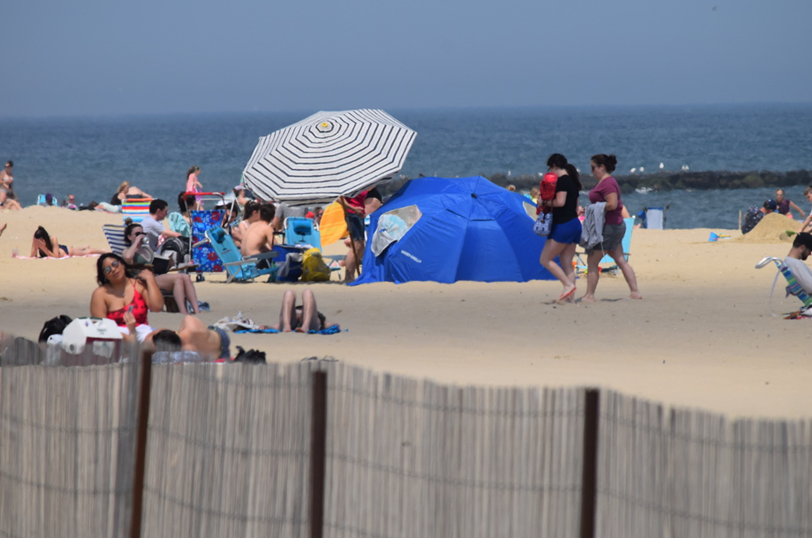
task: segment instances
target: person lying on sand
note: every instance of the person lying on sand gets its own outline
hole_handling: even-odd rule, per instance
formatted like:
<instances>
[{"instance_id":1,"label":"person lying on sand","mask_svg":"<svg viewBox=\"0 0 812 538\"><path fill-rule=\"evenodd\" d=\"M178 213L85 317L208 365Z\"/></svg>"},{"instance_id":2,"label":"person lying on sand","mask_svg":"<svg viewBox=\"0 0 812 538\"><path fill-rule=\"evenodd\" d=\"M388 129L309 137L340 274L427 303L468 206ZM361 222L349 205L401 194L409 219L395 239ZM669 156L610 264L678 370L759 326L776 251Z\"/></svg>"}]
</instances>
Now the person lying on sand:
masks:
<instances>
[{"instance_id":1,"label":"person lying on sand","mask_svg":"<svg viewBox=\"0 0 812 538\"><path fill-rule=\"evenodd\" d=\"M225 330L215 327L207 327L200 319L193 316L186 315L177 331L169 329L159 329L146 336L144 342L153 344L156 350L163 351L174 351L179 350L196 352L207 358L231 359L230 348L230 338Z\"/></svg>"},{"instance_id":2,"label":"person lying on sand","mask_svg":"<svg viewBox=\"0 0 812 538\"><path fill-rule=\"evenodd\" d=\"M32 242L30 257L50 257L59 258L77 256L85 256L91 254L105 254L106 250L92 248L88 245L81 247L76 247L59 244L58 238L55 236L51 237L44 227L39 226L35 232Z\"/></svg>"},{"instance_id":3,"label":"person lying on sand","mask_svg":"<svg viewBox=\"0 0 812 538\"><path fill-rule=\"evenodd\" d=\"M314 294L309 288L302 291L302 306L296 306L296 296L294 291L288 290L284 292L280 312L278 324L271 326L264 326L265 329L269 328L277 330L281 332L290 332L294 331L299 332L306 333L310 331L319 331L331 326L332 324L328 323L324 315L318 312Z\"/></svg>"}]
</instances>

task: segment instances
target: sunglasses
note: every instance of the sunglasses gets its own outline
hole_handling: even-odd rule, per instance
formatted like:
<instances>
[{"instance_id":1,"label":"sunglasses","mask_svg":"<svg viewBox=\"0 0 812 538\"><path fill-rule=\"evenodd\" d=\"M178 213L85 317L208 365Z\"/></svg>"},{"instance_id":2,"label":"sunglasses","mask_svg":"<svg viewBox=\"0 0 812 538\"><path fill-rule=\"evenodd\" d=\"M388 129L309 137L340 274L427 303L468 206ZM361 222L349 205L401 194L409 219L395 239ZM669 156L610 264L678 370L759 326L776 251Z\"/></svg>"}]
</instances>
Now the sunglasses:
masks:
<instances>
[{"instance_id":1,"label":"sunglasses","mask_svg":"<svg viewBox=\"0 0 812 538\"><path fill-rule=\"evenodd\" d=\"M119 267L120 266L120 262L118 260L114 260L111 264L111 265L104 268L103 270L103 274L105 275L109 275L113 270L114 269Z\"/></svg>"}]
</instances>

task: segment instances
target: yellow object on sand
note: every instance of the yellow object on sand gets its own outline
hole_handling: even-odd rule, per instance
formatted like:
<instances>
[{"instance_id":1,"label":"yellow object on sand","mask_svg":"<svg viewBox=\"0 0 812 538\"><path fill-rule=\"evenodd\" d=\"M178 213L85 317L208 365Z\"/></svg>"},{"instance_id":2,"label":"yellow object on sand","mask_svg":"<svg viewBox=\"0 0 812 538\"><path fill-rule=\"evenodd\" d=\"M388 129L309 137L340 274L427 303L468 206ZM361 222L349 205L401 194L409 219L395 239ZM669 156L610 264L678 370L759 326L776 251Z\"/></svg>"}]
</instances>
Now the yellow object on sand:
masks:
<instances>
[{"instance_id":1,"label":"yellow object on sand","mask_svg":"<svg viewBox=\"0 0 812 538\"><path fill-rule=\"evenodd\" d=\"M320 221L319 229L322 247L331 244L348 235L348 231L346 225L343 207L335 201L326 207Z\"/></svg>"}]
</instances>

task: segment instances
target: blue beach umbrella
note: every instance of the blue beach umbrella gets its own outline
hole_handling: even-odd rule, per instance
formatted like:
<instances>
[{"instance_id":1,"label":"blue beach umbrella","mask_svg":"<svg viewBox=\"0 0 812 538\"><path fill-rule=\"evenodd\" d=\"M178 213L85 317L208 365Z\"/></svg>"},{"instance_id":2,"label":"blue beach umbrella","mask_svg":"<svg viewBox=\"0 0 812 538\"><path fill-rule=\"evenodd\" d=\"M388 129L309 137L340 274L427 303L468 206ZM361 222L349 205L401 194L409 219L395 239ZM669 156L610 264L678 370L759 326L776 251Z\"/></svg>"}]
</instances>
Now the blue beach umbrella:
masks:
<instances>
[{"instance_id":1,"label":"blue beach umbrella","mask_svg":"<svg viewBox=\"0 0 812 538\"><path fill-rule=\"evenodd\" d=\"M428 281L450 283L460 280L492 282L501 281L524 281L555 278L538 263L545 239L532 232L536 207L520 194L508 191L482 177L457 178L418 178L407 183L370 217L369 237L363 259L362 275L353 283Z\"/></svg>"}]
</instances>

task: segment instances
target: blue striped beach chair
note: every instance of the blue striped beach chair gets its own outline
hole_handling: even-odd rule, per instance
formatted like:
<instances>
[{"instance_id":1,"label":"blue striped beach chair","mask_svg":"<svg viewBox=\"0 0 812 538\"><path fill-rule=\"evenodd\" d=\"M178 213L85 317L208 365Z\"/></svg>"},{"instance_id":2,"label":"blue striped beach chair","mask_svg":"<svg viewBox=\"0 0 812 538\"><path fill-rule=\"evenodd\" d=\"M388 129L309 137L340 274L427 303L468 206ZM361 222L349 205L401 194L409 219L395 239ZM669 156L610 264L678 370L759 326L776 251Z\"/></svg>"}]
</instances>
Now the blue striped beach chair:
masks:
<instances>
[{"instance_id":1,"label":"blue striped beach chair","mask_svg":"<svg viewBox=\"0 0 812 538\"><path fill-rule=\"evenodd\" d=\"M783 275L787 282L786 292L787 296L792 295L798 298L803 304L802 312L812 307L812 298L800 285L795 277L785 263L783 259L775 257L765 257L754 267L761 268L767 265L771 262L775 263L778 269L771 291L770 300L772 310L772 299L779 273Z\"/></svg>"}]
</instances>

